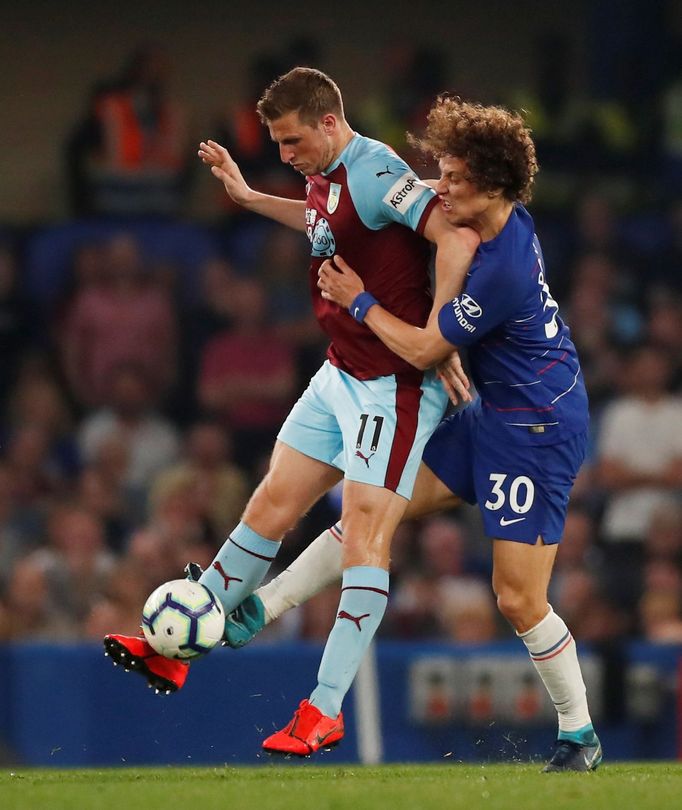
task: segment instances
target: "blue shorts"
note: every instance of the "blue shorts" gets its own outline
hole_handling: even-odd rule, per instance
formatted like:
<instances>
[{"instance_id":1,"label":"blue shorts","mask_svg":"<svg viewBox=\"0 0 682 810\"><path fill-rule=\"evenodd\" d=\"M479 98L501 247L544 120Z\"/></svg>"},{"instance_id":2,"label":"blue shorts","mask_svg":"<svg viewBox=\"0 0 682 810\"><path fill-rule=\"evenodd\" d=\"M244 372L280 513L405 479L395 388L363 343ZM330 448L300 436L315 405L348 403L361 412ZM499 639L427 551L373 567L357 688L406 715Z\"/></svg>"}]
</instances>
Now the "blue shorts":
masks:
<instances>
[{"instance_id":1,"label":"blue shorts","mask_svg":"<svg viewBox=\"0 0 682 810\"><path fill-rule=\"evenodd\" d=\"M425 444L442 418L447 402L447 397L441 384L433 372L409 372L366 380L358 380L326 361L312 379L308 387L294 406L278 435L279 440L304 454L340 469L348 479L389 489L408 499L411 495Z\"/></svg>"},{"instance_id":2,"label":"blue shorts","mask_svg":"<svg viewBox=\"0 0 682 810\"><path fill-rule=\"evenodd\" d=\"M539 536L547 544L556 544L561 540L571 488L585 456L587 441L587 430L556 445L513 445L483 429L480 423L480 408L474 405L443 420L425 447L423 461L452 492L471 504L479 504L487 537L535 544Z\"/></svg>"}]
</instances>

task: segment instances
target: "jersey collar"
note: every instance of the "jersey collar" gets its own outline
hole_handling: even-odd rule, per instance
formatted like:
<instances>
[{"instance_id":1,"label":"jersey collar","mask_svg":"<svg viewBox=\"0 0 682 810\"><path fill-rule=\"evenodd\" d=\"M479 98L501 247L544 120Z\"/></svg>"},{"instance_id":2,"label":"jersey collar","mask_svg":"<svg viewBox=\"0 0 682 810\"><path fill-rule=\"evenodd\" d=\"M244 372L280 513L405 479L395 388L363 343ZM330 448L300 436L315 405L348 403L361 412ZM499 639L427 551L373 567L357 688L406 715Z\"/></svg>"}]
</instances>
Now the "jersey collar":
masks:
<instances>
[{"instance_id":1,"label":"jersey collar","mask_svg":"<svg viewBox=\"0 0 682 810\"><path fill-rule=\"evenodd\" d=\"M342 162L344 157L351 147L354 142L359 136L357 132L353 132L353 136L336 159L323 171L319 173L323 176L326 176L333 172Z\"/></svg>"}]
</instances>

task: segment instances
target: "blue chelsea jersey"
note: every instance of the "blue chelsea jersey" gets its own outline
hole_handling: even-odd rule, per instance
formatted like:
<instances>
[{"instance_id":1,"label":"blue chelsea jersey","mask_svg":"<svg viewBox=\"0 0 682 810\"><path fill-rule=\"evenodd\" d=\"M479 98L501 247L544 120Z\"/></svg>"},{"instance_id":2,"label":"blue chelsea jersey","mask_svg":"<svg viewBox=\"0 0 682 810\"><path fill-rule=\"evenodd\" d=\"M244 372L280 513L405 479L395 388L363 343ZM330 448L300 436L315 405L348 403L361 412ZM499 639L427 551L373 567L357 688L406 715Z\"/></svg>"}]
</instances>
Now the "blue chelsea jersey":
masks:
<instances>
[{"instance_id":1,"label":"blue chelsea jersey","mask_svg":"<svg viewBox=\"0 0 682 810\"><path fill-rule=\"evenodd\" d=\"M517 203L501 232L493 239L480 245L475 255L461 294L441 308L438 324L444 337L456 346L467 346L471 377L480 397L482 427L509 441L522 444L551 444L562 441L586 429L588 422L588 402L577 353L566 324L562 321L546 280L543 256L531 217L524 207Z\"/></svg>"}]
</instances>

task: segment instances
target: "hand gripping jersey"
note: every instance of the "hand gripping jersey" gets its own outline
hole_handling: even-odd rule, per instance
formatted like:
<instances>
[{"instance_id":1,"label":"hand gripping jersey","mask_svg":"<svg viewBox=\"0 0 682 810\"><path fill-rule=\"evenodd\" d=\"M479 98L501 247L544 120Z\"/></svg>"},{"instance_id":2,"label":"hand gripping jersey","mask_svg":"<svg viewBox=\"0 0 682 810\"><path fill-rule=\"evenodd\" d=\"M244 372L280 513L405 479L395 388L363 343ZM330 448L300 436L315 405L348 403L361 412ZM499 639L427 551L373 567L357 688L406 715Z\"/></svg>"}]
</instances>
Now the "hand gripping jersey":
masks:
<instances>
[{"instance_id":1,"label":"hand gripping jersey","mask_svg":"<svg viewBox=\"0 0 682 810\"><path fill-rule=\"evenodd\" d=\"M558 305L551 296L545 276L543 257L531 217L524 207L517 204L504 228L497 237L479 246L468 274L463 292L439 311L439 325L443 336L455 345L467 346L472 379L481 399L483 429L514 443L548 445L563 441L585 430L588 422L587 397L576 351L568 328L558 315Z\"/></svg>"},{"instance_id":2,"label":"hand gripping jersey","mask_svg":"<svg viewBox=\"0 0 682 810\"><path fill-rule=\"evenodd\" d=\"M360 380L407 371L414 373L414 368L390 351L365 325L357 323L344 308L322 298L317 285L317 271L324 260L336 254L344 258L363 280L366 290L376 296L387 310L408 323L420 326L425 325L432 303L428 265L430 253L429 244L417 234L422 233L431 210L437 201L436 193L418 179L405 162L384 144L356 134L340 155L324 173L307 178L306 225L312 248L310 285L315 313L322 328L332 341L327 353L331 363Z\"/></svg>"}]
</instances>

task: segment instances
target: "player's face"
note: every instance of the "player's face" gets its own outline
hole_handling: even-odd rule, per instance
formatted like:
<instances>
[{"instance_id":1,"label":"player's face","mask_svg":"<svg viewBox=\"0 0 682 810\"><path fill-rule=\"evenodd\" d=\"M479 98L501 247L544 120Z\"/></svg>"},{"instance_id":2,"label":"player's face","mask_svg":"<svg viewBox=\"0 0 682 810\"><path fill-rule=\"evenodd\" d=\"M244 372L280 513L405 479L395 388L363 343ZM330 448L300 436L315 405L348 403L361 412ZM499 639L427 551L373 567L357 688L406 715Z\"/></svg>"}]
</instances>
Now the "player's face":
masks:
<instances>
[{"instance_id":1,"label":"player's face","mask_svg":"<svg viewBox=\"0 0 682 810\"><path fill-rule=\"evenodd\" d=\"M334 157L334 150L330 132L323 120L312 126L301 121L297 112L291 112L267 124L272 140L279 144L280 156L282 162L289 164L297 171L304 175L312 175L320 173L330 165Z\"/></svg>"},{"instance_id":2,"label":"player's face","mask_svg":"<svg viewBox=\"0 0 682 810\"><path fill-rule=\"evenodd\" d=\"M462 159L453 157L445 157L440 159L439 164L441 175L435 189L440 198L442 208L448 222L454 225L470 225L476 228L484 220L491 205L491 195L486 191L481 191L470 179L467 165Z\"/></svg>"}]
</instances>

